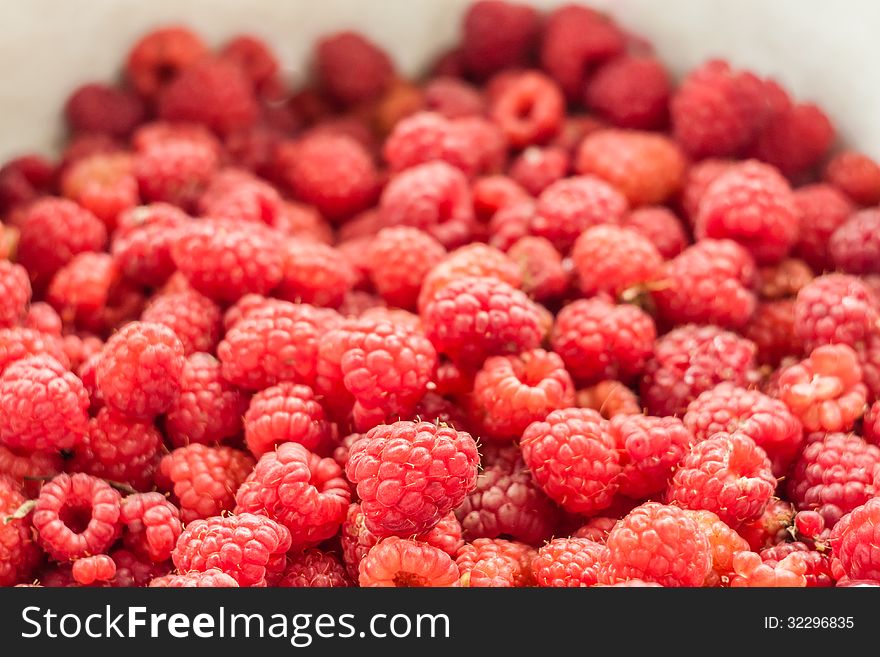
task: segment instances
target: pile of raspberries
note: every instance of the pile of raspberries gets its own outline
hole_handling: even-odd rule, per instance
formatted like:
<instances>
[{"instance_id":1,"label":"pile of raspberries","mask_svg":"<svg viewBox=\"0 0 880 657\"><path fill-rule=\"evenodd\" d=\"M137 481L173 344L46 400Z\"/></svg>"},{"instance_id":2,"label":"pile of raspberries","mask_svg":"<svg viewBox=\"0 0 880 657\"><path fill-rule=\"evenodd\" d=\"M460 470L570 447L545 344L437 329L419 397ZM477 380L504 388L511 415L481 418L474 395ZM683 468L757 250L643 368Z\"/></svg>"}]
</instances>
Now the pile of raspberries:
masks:
<instances>
[{"instance_id":1,"label":"pile of raspberries","mask_svg":"<svg viewBox=\"0 0 880 657\"><path fill-rule=\"evenodd\" d=\"M674 82L648 42L590 8L568 5L543 16L527 5L483 0L467 9L459 42L419 81L403 79L383 49L355 32L334 33L315 44L312 79L292 90L270 48L256 36L238 36L215 50L184 26L156 29L133 45L118 84L86 83L63 107L70 136L57 162L33 154L10 160L0 175L0 585L205 587L488 586L878 586L880 570L880 165L854 150L834 151L835 127L818 106L792 97L779 83L715 59Z\"/></svg>"}]
</instances>

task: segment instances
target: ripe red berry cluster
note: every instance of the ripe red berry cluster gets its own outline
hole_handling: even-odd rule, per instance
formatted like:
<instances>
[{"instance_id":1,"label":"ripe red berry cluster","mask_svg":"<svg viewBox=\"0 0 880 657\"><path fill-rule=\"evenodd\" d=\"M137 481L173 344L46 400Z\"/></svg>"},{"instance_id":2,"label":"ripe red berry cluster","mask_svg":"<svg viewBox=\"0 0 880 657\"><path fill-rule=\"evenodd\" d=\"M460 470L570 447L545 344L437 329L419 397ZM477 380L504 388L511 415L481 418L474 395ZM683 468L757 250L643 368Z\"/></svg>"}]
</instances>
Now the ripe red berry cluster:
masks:
<instances>
[{"instance_id":1,"label":"ripe red berry cluster","mask_svg":"<svg viewBox=\"0 0 880 657\"><path fill-rule=\"evenodd\" d=\"M663 63L608 16L583 6L564 6L545 16L527 5L481 0L466 10L460 40L422 79L405 80L383 49L355 32L333 33L315 44L313 77L303 88L288 89L273 51L259 39L242 34L215 51L184 26L148 32L129 52L119 84L88 83L73 92L64 109L70 135L59 161L28 154L0 167L0 450L0 585L209 587L314 586L821 586L880 583L880 165L858 151L830 152L835 128L818 106L792 97L778 82L714 59L674 83Z\"/></svg>"}]
</instances>

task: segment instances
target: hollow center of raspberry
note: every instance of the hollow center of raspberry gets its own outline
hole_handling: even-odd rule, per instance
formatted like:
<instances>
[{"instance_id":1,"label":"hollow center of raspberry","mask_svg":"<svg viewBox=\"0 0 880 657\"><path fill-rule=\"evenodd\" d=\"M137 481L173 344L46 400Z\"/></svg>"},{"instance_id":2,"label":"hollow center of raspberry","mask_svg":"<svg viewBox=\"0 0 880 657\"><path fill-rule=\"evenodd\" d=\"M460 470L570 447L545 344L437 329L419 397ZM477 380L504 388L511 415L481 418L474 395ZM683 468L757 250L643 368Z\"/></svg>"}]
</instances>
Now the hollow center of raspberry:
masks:
<instances>
[{"instance_id":1,"label":"hollow center of raspberry","mask_svg":"<svg viewBox=\"0 0 880 657\"><path fill-rule=\"evenodd\" d=\"M399 572L394 576L393 581L396 587L426 587L427 583L426 578L415 573L407 572Z\"/></svg>"},{"instance_id":2,"label":"hollow center of raspberry","mask_svg":"<svg viewBox=\"0 0 880 657\"><path fill-rule=\"evenodd\" d=\"M90 506L80 505L66 505L61 510L59 516L63 523L72 531L78 534L85 531L91 519L92 515Z\"/></svg>"}]
</instances>

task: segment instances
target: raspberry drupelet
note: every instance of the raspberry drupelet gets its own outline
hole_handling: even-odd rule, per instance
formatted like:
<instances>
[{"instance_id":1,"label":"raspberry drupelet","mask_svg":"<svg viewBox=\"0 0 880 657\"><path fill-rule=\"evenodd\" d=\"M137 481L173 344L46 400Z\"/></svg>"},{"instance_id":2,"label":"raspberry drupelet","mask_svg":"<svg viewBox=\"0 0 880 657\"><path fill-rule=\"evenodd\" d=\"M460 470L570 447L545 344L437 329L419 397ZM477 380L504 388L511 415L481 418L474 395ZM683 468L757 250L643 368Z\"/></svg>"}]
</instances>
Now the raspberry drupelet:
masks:
<instances>
[{"instance_id":1,"label":"raspberry drupelet","mask_svg":"<svg viewBox=\"0 0 880 657\"><path fill-rule=\"evenodd\" d=\"M359 583L361 587L449 587L458 586L459 568L450 556L445 552L426 544L393 536L380 541L371 549L359 564Z\"/></svg>"}]
</instances>

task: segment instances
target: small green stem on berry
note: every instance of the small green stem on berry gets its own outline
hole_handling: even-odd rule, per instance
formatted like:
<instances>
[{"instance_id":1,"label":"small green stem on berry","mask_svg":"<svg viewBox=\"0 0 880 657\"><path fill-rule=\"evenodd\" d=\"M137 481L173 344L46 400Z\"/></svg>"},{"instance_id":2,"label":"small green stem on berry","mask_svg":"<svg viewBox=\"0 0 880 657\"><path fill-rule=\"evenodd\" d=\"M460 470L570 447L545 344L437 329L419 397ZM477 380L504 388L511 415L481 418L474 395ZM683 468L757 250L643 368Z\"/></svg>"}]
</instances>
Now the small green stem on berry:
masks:
<instances>
[{"instance_id":1,"label":"small green stem on berry","mask_svg":"<svg viewBox=\"0 0 880 657\"><path fill-rule=\"evenodd\" d=\"M25 517L33 510L36 505L37 500L27 500L11 515L5 517L3 524L8 524L14 521Z\"/></svg>"}]
</instances>

